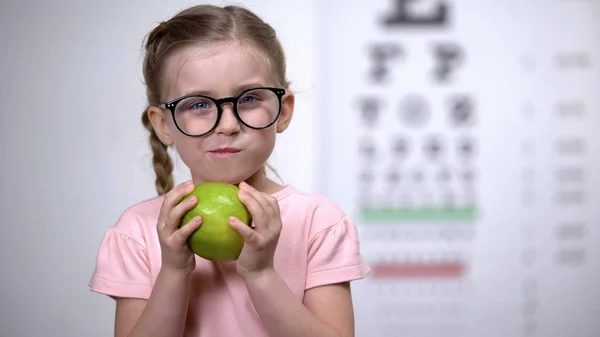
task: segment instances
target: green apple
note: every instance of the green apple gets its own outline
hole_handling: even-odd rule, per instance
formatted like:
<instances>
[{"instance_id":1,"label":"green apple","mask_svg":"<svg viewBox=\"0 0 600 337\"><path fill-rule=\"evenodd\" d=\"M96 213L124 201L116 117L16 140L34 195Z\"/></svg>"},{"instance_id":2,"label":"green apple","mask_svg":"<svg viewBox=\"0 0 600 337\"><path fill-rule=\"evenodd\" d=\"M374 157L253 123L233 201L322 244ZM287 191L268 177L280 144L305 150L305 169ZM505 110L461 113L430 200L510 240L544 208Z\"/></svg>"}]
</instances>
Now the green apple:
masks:
<instances>
[{"instance_id":1,"label":"green apple","mask_svg":"<svg viewBox=\"0 0 600 337\"><path fill-rule=\"evenodd\" d=\"M179 227L183 226L196 216L200 216L202 220L201 226L189 236L188 243L191 251L202 258L215 261L229 261L236 260L240 255L244 242L243 238L229 223L229 217L234 216L247 225L251 225L251 214L245 205L239 200L238 195L239 188L235 185L218 182L207 182L196 186L192 192L182 199L185 200L193 195L197 197L197 205L182 217Z\"/></svg>"}]
</instances>

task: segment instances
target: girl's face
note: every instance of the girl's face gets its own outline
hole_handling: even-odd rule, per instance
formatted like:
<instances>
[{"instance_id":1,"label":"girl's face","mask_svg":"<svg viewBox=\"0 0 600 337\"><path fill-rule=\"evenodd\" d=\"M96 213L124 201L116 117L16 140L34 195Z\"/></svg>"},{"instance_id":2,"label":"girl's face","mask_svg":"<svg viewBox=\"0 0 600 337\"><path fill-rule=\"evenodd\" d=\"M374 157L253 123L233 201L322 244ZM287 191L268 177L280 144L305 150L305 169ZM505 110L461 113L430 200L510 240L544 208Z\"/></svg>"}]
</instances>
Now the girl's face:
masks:
<instances>
[{"instance_id":1,"label":"girl's face","mask_svg":"<svg viewBox=\"0 0 600 337\"><path fill-rule=\"evenodd\" d=\"M282 132L287 128L293 113L294 99L292 93L286 93L282 100L280 116L277 122L265 129L258 130L247 127L236 119L231 102L221 105L223 112L219 123L211 133L201 137L190 137L179 131L169 110L152 107L148 112L158 136L165 145L175 145L179 155L191 171L193 181L197 184L209 181L217 181L236 184L251 177L261 170L273 151L277 132ZM166 64L163 103L191 94L202 94L216 99L238 95L246 89L258 87L282 87L276 82L270 66L266 58L241 44L233 42L206 47L189 48L174 55ZM192 105L198 109L208 107L206 101ZM252 102L252 98L247 98L245 102Z\"/></svg>"}]
</instances>

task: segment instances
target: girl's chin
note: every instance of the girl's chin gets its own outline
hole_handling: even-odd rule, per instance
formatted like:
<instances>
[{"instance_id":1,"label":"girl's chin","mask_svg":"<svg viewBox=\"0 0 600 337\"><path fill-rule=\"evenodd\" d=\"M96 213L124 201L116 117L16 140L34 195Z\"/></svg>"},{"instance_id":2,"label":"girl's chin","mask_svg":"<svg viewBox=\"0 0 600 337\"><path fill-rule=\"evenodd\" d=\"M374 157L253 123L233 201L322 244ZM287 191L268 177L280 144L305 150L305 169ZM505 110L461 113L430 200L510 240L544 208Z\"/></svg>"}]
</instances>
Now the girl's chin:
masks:
<instances>
[{"instance_id":1,"label":"girl's chin","mask_svg":"<svg viewBox=\"0 0 600 337\"><path fill-rule=\"evenodd\" d=\"M197 184L203 182L218 182L230 184L234 185L239 187L239 183L246 180L253 175L251 174L239 172L233 173L233 172L229 174L225 172L221 172L220 174L213 175L205 177L198 177L194 179Z\"/></svg>"}]
</instances>

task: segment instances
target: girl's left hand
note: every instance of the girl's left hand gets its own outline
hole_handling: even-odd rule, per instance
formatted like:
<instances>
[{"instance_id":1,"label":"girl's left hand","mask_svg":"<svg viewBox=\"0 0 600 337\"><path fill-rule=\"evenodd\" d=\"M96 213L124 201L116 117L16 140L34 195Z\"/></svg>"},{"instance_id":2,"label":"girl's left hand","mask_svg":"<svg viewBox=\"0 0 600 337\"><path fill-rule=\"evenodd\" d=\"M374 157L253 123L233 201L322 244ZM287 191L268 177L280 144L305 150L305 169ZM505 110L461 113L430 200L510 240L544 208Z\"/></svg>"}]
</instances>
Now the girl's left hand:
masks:
<instances>
[{"instance_id":1,"label":"girl's left hand","mask_svg":"<svg viewBox=\"0 0 600 337\"><path fill-rule=\"evenodd\" d=\"M274 270L274 255L282 227L279 205L276 198L268 194L258 191L248 184L242 181L238 195L241 202L245 204L252 216L252 228L235 217L230 218L230 225L239 232L246 242L237 261L237 271L244 277L260 274L261 272Z\"/></svg>"}]
</instances>

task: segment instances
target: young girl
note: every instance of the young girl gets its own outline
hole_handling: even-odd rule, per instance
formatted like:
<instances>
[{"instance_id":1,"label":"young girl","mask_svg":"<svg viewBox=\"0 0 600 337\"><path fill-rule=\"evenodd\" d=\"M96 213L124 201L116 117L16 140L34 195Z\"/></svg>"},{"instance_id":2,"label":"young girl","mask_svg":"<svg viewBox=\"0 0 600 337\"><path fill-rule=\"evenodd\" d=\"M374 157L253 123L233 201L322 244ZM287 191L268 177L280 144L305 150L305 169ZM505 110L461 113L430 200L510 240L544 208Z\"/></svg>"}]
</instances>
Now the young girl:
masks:
<instances>
[{"instance_id":1,"label":"young girl","mask_svg":"<svg viewBox=\"0 0 600 337\"><path fill-rule=\"evenodd\" d=\"M142 123L149 130L158 197L136 204L125 211L115 225L109 228L101 244L90 288L116 299L115 336L216 336L220 337L299 336L354 336L354 318L349 282L365 277L369 269L361 257L357 232L352 220L333 202L324 196L302 192L289 185L283 186L269 179L265 173L266 163L274 148L277 133L285 131L293 117L294 95L288 90L284 53L273 29L250 11L235 6L221 7L202 5L182 11L150 32L146 45L144 71L149 107L143 112ZM179 202L199 183L217 181L240 185L239 198L249 209L253 217L252 228L233 218L229 222L245 239L244 247L237 261L227 262L208 261L193 254L187 246L187 237L202 224L202 219L195 219L178 230L178 224L183 214L194 206L197 201ZM173 187L172 163L166 151L172 145L191 171L192 181Z\"/></svg>"}]
</instances>

